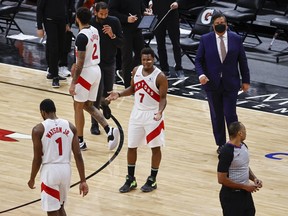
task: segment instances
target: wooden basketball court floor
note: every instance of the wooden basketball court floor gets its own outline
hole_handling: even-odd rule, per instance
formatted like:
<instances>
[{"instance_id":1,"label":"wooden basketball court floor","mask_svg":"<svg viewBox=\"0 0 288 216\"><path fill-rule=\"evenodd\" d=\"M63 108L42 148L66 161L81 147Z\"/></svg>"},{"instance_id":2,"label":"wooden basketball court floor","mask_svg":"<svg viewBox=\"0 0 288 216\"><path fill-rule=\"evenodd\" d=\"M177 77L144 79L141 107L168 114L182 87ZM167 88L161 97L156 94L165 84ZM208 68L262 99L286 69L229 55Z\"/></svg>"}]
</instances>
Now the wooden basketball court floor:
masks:
<instances>
[{"instance_id":1,"label":"wooden basketball court floor","mask_svg":"<svg viewBox=\"0 0 288 216\"><path fill-rule=\"evenodd\" d=\"M136 168L137 189L126 194L122 194L118 192L119 187L124 183L127 170L126 166L127 134L128 121L133 102L133 97L121 98L111 104L112 113L120 123L124 132L124 143L119 153L111 163L107 163L116 151L108 151L106 144L106 136L101 127L101 135L95 136L90 134L90 117L86 114L85 136L89 150L83 152L86 169L86 176L98 172L87 180L90 188L89 194L84 198L79 195L78 185L70 189L68 200L65 206L67 215L98 216L112 216L116 215L137 216L155 215L160 216L190 215L195 216L210 216L222 215L218 194L221 186L217 183L217 174L216 170L218 159L212 133L207 101L203 101L173 96L169 95L165 114L166 146L163 150L163 157L158 176L158 189L150 193L141 193L140 188L150 173L150 151L146 146L139 147L138 160ZM58 117L65 118L74 123L73 114L72 99L68 94L69 82L62 82L59 90L52 89L43 72L35 70L8 65L0 64L0 120L0 174L0 215L11 216L32 216L47 215L42 210L40 204L39 173L36 182L37 189L30 190L27 185L30 175L32 156L32 143L30 136L33 126L42 121L39 111L39 103L46 98L52 98L56 104ZM247 143L250 150L250 165L257 177L263 181L264 187L253 195L258 216L287 216L288 191L287 140L288 117L248 109L238 108L239 120L245 124L247 129ZM73 158L72 163L73 171L72 184L78 181L78 175ZM271 153L281 153L276 156L282 160L271 159L264 156ZM10 130L12 134L5 136L4 130ZM109 164L103 170L99 170L105 163ZM6 140L13 137L16 142ZM113 121L109 120L110 125L116 125ZM122 86L115 86L115 89L122 89ZM24 205L33 201L37 201L28 205Z\"/></svg>"}]
</instances>

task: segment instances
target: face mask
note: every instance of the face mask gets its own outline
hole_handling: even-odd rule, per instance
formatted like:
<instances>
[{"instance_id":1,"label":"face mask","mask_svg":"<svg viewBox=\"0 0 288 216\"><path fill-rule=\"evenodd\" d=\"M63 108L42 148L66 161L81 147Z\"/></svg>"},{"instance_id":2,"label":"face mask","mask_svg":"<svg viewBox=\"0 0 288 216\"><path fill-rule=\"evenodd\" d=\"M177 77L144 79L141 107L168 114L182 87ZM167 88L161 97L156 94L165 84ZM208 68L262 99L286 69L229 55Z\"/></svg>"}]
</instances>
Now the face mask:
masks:
<instances>
[{"instance_id":1,"label":"face mask","mask_svg":"<svg viewBox=\"0 0 288 216\"><path fill-rule=\"evenodd\" d=\"M217 24L219 25L215 25L215 31L219 33L221 33L225 32L226 28L226 25L224 24Z\"/></svg>"}]
</instances>

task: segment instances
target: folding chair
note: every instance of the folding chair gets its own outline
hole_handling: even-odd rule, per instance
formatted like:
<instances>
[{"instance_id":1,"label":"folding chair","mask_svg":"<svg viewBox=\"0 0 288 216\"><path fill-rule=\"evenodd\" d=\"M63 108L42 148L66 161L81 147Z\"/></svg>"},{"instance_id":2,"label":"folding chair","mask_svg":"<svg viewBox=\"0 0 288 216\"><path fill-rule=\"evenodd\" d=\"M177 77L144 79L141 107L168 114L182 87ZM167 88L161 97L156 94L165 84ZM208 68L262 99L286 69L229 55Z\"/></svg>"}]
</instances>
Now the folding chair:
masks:
<instances>
[{"instance_id":1,"label":"folding chair","mask_svg":"<svg viewBox=\"0 0 288 216\"><path fill-rule=\"evenodd\" d=\"M2 34L5 30L5 36L6 38L10 30L16 30L21 32L22 34L23 32L17 23L16 24L15 17L16 15L19 11L23 0L1 0L0 3L0 28L2 32Z\"/></svg>"},{"instance_id":2,"label":"folding chair","mask_svg":"<svg viewBox=\"0 0 288 216\"><path fill-rule=\"evenodd\" d=\"M271 50L273 44L276 38L281 34L282 34L287 42L288 42L288 4L287 6L283 17L277 17L273 19L270 21L270 25L276 27L276 30L269 47L268 49Z\"/></svg>"},{"instance_id":3,"label":"folding chair","mask_svg":"<svg viewBox=\"0 0 288 216\"><path fill-rule=\"evenodd\" d=\"M229 10L224 12L223 13L227 19L228 23L232 24L232 28L235 32L243 37L243 42L245 41L246 37L252 37L257 39L260 45L262 42L261 40L251 26L256 19L258 13L263 6L264 0L237 0L236 4L233 10ZM242 33L239 33L241 29Z\"/></svg>"}]
</instances>

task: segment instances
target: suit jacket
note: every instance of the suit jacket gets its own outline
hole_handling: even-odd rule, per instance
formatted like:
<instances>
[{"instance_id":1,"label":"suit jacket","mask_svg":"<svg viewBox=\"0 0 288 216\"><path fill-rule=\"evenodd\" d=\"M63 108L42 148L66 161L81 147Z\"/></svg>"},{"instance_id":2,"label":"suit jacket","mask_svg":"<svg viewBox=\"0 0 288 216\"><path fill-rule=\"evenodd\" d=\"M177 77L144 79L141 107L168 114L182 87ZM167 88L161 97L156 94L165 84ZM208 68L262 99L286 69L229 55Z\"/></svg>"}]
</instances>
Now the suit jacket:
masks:
<instances>
[{"instance_id":1,"label":"suit jacket","mask_svg":"<svg viewBox=\"0 0 288 216\"><path fill-rule=\"evenodd\" d=\"M240 81L240 75L241 74L242 79L242 83L250 83L250 75L246 56L241 37L233 32L227 30L228 44L228 49L226 57L222 64L217 48L216 34L212 32L202 35L198 49L195 61L195 66L198 76L204 74L210 80L203 86L206 91L213 91L218 89L221 83L224 89L228 91L238 91L240 88L241 79ZM241 70L239 75L239 68ZM222 83L220 82L222 78Z\"/></svg>"}]
</instances>

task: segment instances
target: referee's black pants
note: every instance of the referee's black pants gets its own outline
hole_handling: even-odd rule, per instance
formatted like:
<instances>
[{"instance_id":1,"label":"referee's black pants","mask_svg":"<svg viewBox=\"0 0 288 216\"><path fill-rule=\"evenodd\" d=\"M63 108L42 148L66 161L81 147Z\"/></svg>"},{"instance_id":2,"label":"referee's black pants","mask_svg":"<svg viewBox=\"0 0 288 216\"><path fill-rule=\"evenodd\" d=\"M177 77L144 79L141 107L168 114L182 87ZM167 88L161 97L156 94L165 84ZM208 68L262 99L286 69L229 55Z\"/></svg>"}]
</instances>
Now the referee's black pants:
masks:
<instances>
[{"instance_id":1,"label":"referee's black pants","mask_svg":"<svg viewBox=\"0 0 288 216\"><path fill-rule=\"evenodd\" d=\"M256 211L251 193L244 190L236 190L223 187L222 187L219 195L220 197L220 201L223 212L223 216L254 216Z\"/></svg>"}]
</instances>

